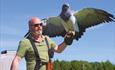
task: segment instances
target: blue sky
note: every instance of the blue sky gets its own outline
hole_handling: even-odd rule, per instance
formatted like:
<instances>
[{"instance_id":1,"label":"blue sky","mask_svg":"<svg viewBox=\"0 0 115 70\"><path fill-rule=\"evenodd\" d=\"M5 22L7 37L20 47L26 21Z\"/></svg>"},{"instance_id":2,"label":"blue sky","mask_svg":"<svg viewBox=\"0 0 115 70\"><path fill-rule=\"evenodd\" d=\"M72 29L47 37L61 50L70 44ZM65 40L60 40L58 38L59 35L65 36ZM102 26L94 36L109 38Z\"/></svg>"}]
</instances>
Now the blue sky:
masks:
<instances>
[{"instance_id":1,"label":"blue sky","mask_svg":"<svg viewBox=\"0 0 115 70\"><path fill-rule=\"evenodd\" d=\"M71 9L76 10L80 10L87 7L90 7L102 9L114 15L115 15L115 0L0 0L0 51L7 49L8 50L16 50L18 46L18 43L23 37L28 30L28 26L27 23L29 19L30 18L34 16L41 17L39 18L44 18L52 16L58 16L61 10L61 7L63 3L69 3L71 7ZM82 37L79 41L74 41L72 45L67 47L61 54L56 54L54 57L54 61L55 59L64 60L81 60L93 62L96 61L104 61L108 60L115 64L115 30L115 24L114 22L110 22L112 23L97 25L99 26L92 27L86 30L86 31ZM63 40L63 38L59 37L58 37L51 39L53 40L58 44L60 44Z\"/></svg>"}]
</instances>

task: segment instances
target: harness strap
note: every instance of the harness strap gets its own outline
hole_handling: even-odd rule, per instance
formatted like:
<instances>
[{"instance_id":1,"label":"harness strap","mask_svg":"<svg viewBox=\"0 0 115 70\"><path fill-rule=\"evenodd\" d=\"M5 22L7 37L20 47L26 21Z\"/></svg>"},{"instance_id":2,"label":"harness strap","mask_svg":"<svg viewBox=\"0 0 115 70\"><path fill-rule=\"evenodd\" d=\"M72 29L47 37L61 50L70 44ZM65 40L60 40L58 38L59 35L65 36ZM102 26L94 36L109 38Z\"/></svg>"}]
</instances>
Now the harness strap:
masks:
<instances>
[{"instance_id":1,"label":"harness strap","mask_svg":"<svg viewBox=\"0 0 115 70\"><path fill-rule=\"evenodd\" d=\"M34 70L39 70L42 65L39 55L38 51L36 47L35 43L34 43L32 38L28 37L29 40L33 48L35 54L36 60L36 64Z\"/></svg>"},{"instance_id":2,"label":"harness strap","mask_svg":"<svg viewBox=\"0 0 115 70\"><path fill-rule=\"evenodd\" d=\"M29 36L26 38L28 38L31 44L34 51L34 52L36 59L36 64L34 70L39 70L40 69L42 65L46 65L46 70L51 70L52 66L50 69L49 64L50 63L44 62L42 62L39 55L38 51L33 39ZM51 62L50 53L49 54L50 48L50 46L46 37L45 36L45 41L48 48L49 60L49 62Z\"/></svg>"},{"instance_id":3,"label":"harness strap","mask_svg":"<svg viewBox=\"0 0 115 70\"><path fill-rule=\"evenodd\" d=\"M52 63L51 58L53 58L54 52L50 46L48 42L48 40L45 36L45 39L48 49L49 61L46 66L46 70L52 70L53 66L52 68Z\"/></svg>"}]
</instances>

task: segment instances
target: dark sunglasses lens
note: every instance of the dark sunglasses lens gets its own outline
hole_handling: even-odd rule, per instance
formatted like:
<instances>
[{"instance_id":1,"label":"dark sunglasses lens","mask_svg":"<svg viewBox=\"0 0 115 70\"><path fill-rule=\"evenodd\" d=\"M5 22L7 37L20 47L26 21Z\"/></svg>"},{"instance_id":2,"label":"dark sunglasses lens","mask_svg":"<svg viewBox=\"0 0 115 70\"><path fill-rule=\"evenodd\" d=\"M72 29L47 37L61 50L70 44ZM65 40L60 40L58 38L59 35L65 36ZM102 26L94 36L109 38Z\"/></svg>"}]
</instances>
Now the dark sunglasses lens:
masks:
<instances>
[{"instance_id":1,"label":"dark sunglasses lens","mask_svg":"<svg viewBox=\"0 0 115 70\"><path fill-rule=\"evenodd\" d=\"M44 24L40 23L40 27L41 26Z\"/></svg>"},{"instance_id":2,"label":"dark sunglasses lens","mask_svg":"<svg viewBox=\"0 0 115 70\"><path fill-rule=\"evenodd\" d=\"M33 25L36 27L40 25L41 27L42 25L42 23L38 24Z\"/></svg>"},{"instance_id":3,"label":"dark sunglasses lens","mask_svg":"<svg viewBox=\"0 0 115 70\"><path fill-rule=\"evenodd\" d=\"M36 24L34 26L36 27L40 24Z\"/></svg>"}]
</instances>

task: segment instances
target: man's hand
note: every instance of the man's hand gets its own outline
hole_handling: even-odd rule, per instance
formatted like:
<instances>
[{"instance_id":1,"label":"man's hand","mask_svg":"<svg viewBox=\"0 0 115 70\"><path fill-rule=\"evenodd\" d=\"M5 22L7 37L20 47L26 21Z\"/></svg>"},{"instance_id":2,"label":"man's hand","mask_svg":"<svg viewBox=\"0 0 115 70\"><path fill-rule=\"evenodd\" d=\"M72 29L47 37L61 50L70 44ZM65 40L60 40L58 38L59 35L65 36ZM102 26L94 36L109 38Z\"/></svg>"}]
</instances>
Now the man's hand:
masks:
<instances>
[{"instance_id":1,"label":"man's hand","mask_svg":"<svg viewBox=\"0 0 115 70\"><path fill-rule=\"evenodd\" d=\"M71 31L67 32L67 33L64 38L64 42L68 45L71 45L73 41L75 34L75 32L74 31Z\"/></svg>"}]
</instances>

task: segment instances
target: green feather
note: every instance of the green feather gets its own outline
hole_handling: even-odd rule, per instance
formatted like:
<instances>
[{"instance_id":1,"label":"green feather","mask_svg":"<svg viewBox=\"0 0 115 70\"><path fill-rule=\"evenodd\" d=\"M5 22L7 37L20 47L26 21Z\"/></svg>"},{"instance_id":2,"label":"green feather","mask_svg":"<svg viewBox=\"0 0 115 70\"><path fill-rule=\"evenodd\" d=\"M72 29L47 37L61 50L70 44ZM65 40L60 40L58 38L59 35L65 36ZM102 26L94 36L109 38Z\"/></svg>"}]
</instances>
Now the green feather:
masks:
<instances>
[{"instance_id":1,"label":"green feather","mask_svg":"<svg viewBox=\"0 0 115 70\"><path fill-rule=\"evenodd\" d=\"M105 11L100 9L90 8L84 8L83 10L79 11L79 12L74 14L74 16L75 16L77 20L79 25L86 28L92 26L96 25L100 23L105 22L113 21L112 18L114 18L113 15L112 15Z\"/></svg>"}]
</instances>

